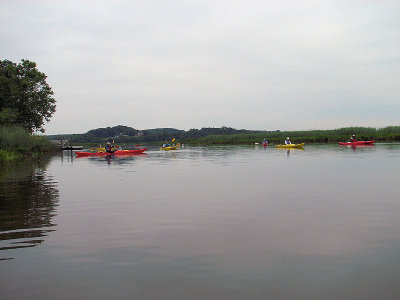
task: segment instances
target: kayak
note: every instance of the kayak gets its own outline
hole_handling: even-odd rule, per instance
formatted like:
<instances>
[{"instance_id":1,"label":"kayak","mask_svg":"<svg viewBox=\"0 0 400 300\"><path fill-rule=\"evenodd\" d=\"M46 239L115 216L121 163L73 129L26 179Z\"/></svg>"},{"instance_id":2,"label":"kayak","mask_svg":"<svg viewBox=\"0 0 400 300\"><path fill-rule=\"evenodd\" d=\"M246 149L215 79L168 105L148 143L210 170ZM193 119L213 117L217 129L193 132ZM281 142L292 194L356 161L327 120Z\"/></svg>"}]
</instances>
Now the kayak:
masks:
<instances>
[{"instance_id":1,"label":"kayak","mask_svg":"<svg viewBox=\"0 0 400 300\"><path fill-rule=\"evenodd\" d=\"M100 156L125 155L130 155L141 154L149 148L142 148L144 149L125 150L118 150L112 153L106 152L81 152L77 151L75 152L77 156L77 157L96 156Z\"/></svg>"},{"instance_id":2,"label":"kayak","mask_svg":"<svg viewBox=\"0 0 400 300\"><path fill-rule=\"evenodd\" d=\"M306 144L304 143L300 143L302 144L293 144L281 145L277 145L274 147L281 148L304 148L302 147Z\"/></svg>"},{"instance_id":3,"label":"kayak","mask_svg":"<svg viewBox=\"0 0 400 300\"><path fill-rule=\"evenodd\" d=\"M173 150L177 150L177 147L175 146L172 147L172 146L168 147L160 147L160 150L167 150L165 151Z\"/></svg>"},{"instance_id":4,"label":"kayak","mask_svg":"<svg viewBox=\"0 0 400 300\"><path fill-rule=\"evenodd\" d=\"M262 146L267 147L268 145L268 143L262 143Z\"/></svg>"},{"instance_id":5,"label":"kayak","mask_svg":"<svg viewBox=\"0 0 400 300\"><path fill-rule=\"evenodd\" d=\"M77 151L75 152L77 156L77 157L92 156L102 156L121 155L130 155L141 154L149 148L142 148L144 149L125 150L118 150L112 153L106 152L81 152Z\"/></svg>"},{"instance_id":6,"label":"kayak","mask_svg":"<svg viewBox=\"0 0 400 300\"><path fill-rule=\"evenodd\" d=\"M375 140L370 140L372 141L364 141L348 142L339 142L339 145L351 145L349 146L358 145L373 145L375 142Z\"/></svg>"}]
</instances>

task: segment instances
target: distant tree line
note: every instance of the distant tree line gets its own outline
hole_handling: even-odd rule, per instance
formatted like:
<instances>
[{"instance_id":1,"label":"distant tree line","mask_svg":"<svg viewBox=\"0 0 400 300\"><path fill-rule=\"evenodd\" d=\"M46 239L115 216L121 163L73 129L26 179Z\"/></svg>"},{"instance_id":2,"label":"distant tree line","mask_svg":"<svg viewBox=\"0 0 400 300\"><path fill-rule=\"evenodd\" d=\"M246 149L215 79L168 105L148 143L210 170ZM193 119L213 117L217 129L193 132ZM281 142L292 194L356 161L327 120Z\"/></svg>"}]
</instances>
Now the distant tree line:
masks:
<instances>
[{"instance_id":1,"label":"distant tree line","mask_svg":"<svg viewBox=\"0 0 400 300\"><path fill-rule=\"evenodd\" d=\"M117 143L150 143L154 142L171 141L174 137L177 142L196 144L253 144L256 142L261 142L264 137L271 143L282 143L286 137L290 137L294 142L328 143L348 140L353 133L360 140L365 140L374 139L378 141L400 141L400 126L391 126L383 128L359 127L351 127L329 130L289 131L256 131L241 129L240 130L228 127L214 128L209 127L198 129L191 129L187 131L171 128L160 128L156 129L140 130L125 126L117 125L119 126L94 129L83 134L61 135L54 135L48 136L52 139L62 140L68 140L72 143L102 143L113 140Z\"/></svg>"},{"instance_id":2,"label":"distant tree line","mask_svg":"<svg viewBox=\"0 0 400 300\"><path fill-rule=\"evenodd\" d=\"M223 135L242 134L252 132L252 131L242 129L238 130L230 127L212 128L191 129L187 131L171 128L163 128L140 130L121 125L117 125L119 126L94 129L82 134L49 135L49 138L55 140L68 140L74 143L100 143L113 140L119 143L137 143L152 142L169 141L174 138L180 141L205 137L211 135Z\"/></svg>"}]
</instances>

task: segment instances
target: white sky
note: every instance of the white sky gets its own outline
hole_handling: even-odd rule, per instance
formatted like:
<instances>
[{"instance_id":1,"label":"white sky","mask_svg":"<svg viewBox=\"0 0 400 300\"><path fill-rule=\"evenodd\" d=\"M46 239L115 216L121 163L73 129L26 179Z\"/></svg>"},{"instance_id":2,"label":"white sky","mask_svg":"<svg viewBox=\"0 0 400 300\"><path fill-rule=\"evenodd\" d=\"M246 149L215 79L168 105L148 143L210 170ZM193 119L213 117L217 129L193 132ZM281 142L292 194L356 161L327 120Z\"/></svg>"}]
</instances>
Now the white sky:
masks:
<instances>
[{"instance_id":1,"label":"white sky","mask_svg":"<svg viewBox=\"0 0 400 300\"><path fill-rule=\"evenodd\" d=\"M47 81L55 92L57 111L46 128L46 134L69 133L82 133L94 128L121 125L142 129L168 127L183 129L227 126L237 128L269 130L331 129L348 126L377 126L400 125L400 1L367 0L301 1L280 0L272 1L191 1L146 0L140 1L76 1L38 0L32 1L0 0L0 58L18 62L23 58L36 62L39 70L48 76Z\"/></svg>"}]
</instances>

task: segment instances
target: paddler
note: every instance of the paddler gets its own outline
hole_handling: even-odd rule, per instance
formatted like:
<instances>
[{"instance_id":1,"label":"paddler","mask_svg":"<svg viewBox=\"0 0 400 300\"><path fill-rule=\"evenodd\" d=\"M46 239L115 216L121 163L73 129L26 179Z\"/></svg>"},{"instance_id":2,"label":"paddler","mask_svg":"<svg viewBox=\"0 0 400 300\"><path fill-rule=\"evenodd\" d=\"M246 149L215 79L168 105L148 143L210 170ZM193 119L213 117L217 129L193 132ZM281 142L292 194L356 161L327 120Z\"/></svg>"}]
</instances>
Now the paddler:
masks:
<instances>
[{"instance_id":1,"label":"paddler","mask_svg":"<svg viewBox=\"0 0 400 300\"><path fill-rule=\"evenodd\" d=\"M291 144L290 138L288 136L285 141L285 145L287 145Z\"/></svg>"},{"instance_id":2,"label":"paddler","mask_svg":"<svg viewBox=\"0 0 400 300\"><path fill-rule=\"evenodd\" d=\"M352 135L351 139L350 137L350 142L356 142L357 140L355 136L356 135Z\"/></svg>"},{"instance_id":3,"label":"paddler","mask_svg":"<svg viewBox=\"0 0 400 300\"><path fill-rule=\"evenodd\" d=\"M105 148L106 152L111 153L113 153L114 152L113 147L112 147L110 142L107 142Z\"/></svg>"}]
</instances>

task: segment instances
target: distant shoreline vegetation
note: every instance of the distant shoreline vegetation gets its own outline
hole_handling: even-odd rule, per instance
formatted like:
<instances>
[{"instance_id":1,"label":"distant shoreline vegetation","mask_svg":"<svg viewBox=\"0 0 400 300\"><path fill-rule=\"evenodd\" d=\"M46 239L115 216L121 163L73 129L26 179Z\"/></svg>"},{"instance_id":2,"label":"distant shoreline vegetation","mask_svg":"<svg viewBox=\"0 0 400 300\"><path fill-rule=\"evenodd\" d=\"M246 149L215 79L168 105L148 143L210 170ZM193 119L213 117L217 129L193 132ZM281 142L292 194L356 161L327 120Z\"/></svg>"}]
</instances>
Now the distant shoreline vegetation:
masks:
<instances>
[{"instance_id":1,"label":"distant shoreline vegetation","mask_svg":"<svg viewBox=\"0 0 400 300\"><path fill-rule=\"evenodd\" d=\"M160 128L156 129L140 130L121 125L117 125L119 126L94 129L82 134L73 134L49 135L48 137L53 140L67 140L73 144L103 144L108 141L113 141L120 144L154 144L166 141L170 141L175 138L176 142L197 145L236 144L253 144L262 141L265 137L271 144L281 144L287 137L291 138L292 142L321 143L331 143L343 141L347 141L351 135L355 134L358 140L369 140L373 139L378 142L396 142L400 141L400 126L390 126L382 128L362 127L347 127L338 129L326 130L281 131L259 131L240 129L236 129L228 127L214 128L191 129L187 131L171 128Z\"/></svg>"}]
</instances>

